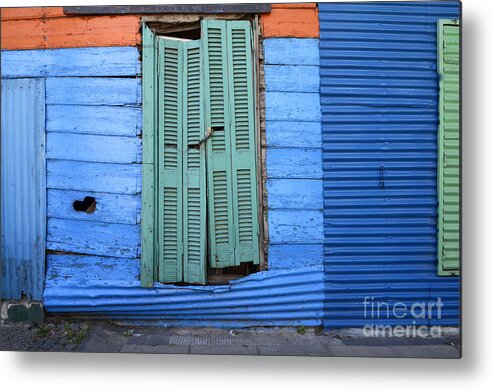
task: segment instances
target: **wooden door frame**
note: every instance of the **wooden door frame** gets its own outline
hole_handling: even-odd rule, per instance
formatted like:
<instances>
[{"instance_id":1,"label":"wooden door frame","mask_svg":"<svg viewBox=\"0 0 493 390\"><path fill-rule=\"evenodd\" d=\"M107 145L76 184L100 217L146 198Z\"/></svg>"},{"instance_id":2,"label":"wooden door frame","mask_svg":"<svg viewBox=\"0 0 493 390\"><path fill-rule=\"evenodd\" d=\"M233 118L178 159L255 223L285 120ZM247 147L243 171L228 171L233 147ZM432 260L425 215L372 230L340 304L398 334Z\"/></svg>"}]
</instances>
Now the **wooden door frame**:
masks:
<instances>
[{"instance_id":1,"label":"wooden door frame","mask_svg":"<svg viewBox=\"0 0 493 390\"><path fill-rule=\"evenodd\" d=\"M157 143L158 137L158 93L157 78L158 74L157 47L157 36L147 25L145 19L142 23L142 86L143 108L142 149L142 177L141 246L141 274L140 278L142 287L152 287L153 283L158 280L158 272L157 265L159 257L159 249L157 244L158 224L156 216L158 193L158 189L156 185L158 181L158 163L159 159ZM261 56L260 24L257 16L249 19L252 25L254 51L253 56L254 64L254 85L256 89L254 94L256 121L256 136L257 174L259 241L259 256L260 270L266 269L267 265L268 232L267 217L267 205L265 157L264 143L265 135L265 114L265 98L261 91L261 87L264 83ZM227 20L235 20L235 18L227 18Z\"/></svg>"}]
</instances>

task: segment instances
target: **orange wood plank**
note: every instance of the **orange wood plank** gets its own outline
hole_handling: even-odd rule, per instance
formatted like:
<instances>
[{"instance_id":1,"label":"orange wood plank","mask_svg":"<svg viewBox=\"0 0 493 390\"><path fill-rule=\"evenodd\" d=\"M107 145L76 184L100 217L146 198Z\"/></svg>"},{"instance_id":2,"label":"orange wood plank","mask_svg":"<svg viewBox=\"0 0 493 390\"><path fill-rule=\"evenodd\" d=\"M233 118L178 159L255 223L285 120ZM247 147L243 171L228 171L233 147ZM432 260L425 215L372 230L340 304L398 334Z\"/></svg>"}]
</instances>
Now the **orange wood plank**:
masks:
<instances>
[{"instance_id":1,"label":"orange wood plank","mask_svg":"<svg viewBox=\"0 0 493 390\"><path fill-rule=\"evenodd\" d=\"M299 8L298 9L308 8L311 9L316 9L317 7L317 3L271 3L271 8L274 9Z\"/></svg>"},{"instance_id":2,"label":"orange wood plank","mask_svg":"<svg viewBox=\"0 0 493 390\"><path fill-rule=\"evenodd\" d=\"M104 46L134 46L140 44L141 38L139 33L140 23L140 17L135 15L118 16L74 17L3 21L1 27L1 49L15 50L45 48L58 48Z\"/></svg>"},{"instance_id":3,"label":"orange wood plank","mask_svg":"<svg viewBox=\"0 0 493 390\"><path fill-rule=\"evenodd\" d=\"M45 47L45 21L41 19L34 19L32 20L26 20L4 21L1 22L1 39L0 43L1 49L13 50L20 49L36 49Z\"/></svg>"},{"instance_id":4,"label":"orange wood plank","mask_svg":"<svg viewBox=\"0 0 493 390\"><path fill-rule=\"evenodd\" d=\"M319 38L319 27L318 12L317 8L301 8L285 7L281 8L273 7L271 13L261 15L261 20L263 35L265 37L288 37L311 38Z\"/></svg>"},{"instance_id":5,"label":"orange wood plank","mask_svg":"<svg viewBox=\"0 0 493 390\"><path fill-rule=\"evenodd\" d=\"M66 15L63 12L63 7L24 7L20 8L1 8L1 21L11 20L32 19L36 19L50 17L62 17Z\"/></svg>"}]
</instances>

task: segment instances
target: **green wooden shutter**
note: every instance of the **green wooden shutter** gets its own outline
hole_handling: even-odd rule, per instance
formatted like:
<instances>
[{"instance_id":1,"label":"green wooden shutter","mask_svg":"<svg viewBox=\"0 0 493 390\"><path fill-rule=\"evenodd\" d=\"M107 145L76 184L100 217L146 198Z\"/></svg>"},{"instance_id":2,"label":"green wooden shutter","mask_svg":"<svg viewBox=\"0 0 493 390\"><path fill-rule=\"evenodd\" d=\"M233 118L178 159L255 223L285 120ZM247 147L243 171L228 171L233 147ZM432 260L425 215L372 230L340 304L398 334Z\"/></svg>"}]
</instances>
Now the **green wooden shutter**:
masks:
<instances>
[{"instance_id":1,"label":"green wooden shutter","mask_svg":"<svg viewBox=\"0 0 493 390\"><path fill-rule=\"evenodd\" d=\"M201 90L201 68L200 41L186 41L163 38L159 38L159 56L160 60L159 81L160 85L159 110L159 144L160 156L159 179L160 197L158 206L160 218L159 267L159 281L166 283L181 282L205 284L206 280L206 212L205 147L198 144L204 135Z\"/></svg>"},{"instance_id":2,"label":"green wooden shutter","mask_svg":"<svg viewBox=\"0 0 493 390\"><path fill-rule=\"evenodd\" d=\"M460 266L460 138L459 128L460 124L460 90L460 63L459 51L460 31L459 22L455 20L438 20L438 40L439 108L438 153L438 237L437 254L439 275L458 275Z\"/></svg>"},{"instance_id":3,"label":"green wooden shutter","mask_svg":"<svg viewBox=\"0 0 493 390\"><path fill-rule=\"evenodd\" d=\"M205 99L206 103L205 118L206 127L215 131L207 146L207 160L209 221L210 263L214 269L238 265L242 262L250 262L259 263L257 179L256 172L256 144L251 25L246 21L228 21L202 20L202 27L205 80Z\"/></svg>"},{"instance_id":4,"label":"green wooden shutter","mask_svg":"<svg viewBox=\"0 0 493 390\"><path fill-rule=\"evenodd\" d=\"M159 190L158 208L160 217L159 222L159 281L166 283L182 281L183 244L182 225L182 207L183 191L182 187L183 165L183 157L181 152L183 143L182 131L183 121L181 109L183 88L183 73L182 69L183 53L181 42L175 40L159 39L159 57L160 61L159 76Z\"/></svg>"},{"instance_id":5,"label":"green wooden shutter","mask_svg":"<svg viewBox=\"0 0 493 390\"><path fill-rule=\"evenodd\" d=\"M229 92L231 127L232 171L234 220L235 234L235 263L248 262L259 263L259 240L257 186L255 114L254 101L252 34L250 22L246 21L227 22Z\"/></svg>"},{"instance_id":6,"label":"green wooden shutter","mask_svg":"<svg viewBox=\"0 0 493 390\"><path fill-rule=\"evenodd\" d=\"M157 120L157 86L158 78L157 43L153 32L144 24L142 29L143 41L143 116L142 151L143 165L142 204L142 219L141 232L142 242L141 265L141 286L150 287L158 279L157 270L157 229L156 207L157 173L157 162L156 153L158 148L156 144L157 140L156 128Z\"/></svg>"},{"instance_id":7,"label":"green wooden shutter","mask_svg":"<svg viewBox=\"0 0 493 390\"><path fill-rule=\"evenodd\" d=\"M183 180L184 196L183 200L184 212L183 220L184 250L184 282L200 284L206 284L206 198L205 167L205 145L198 143L205 135L202 117L201 72L200 41L183 42L184 51L183 102L183 156L184 175Z\"/></svg>"},{"instance_id":8,"label":"green wooden shutter","mask_svg":"<svg viewBox=\"0 0 493 390\"><path fill-rule=\"evenodd\" d=\"M217 20L202 20L202 39L204 60L205 96L206 105L205 114L205 125L208 130L215 130L211 140L207 141L207 164L210 258L210 265L215 268L221 268L235 265L234 254L234 238L231 169L231 140L228 95L228 90L226 44L226 22Z\"/></svg>"}]
</instances>

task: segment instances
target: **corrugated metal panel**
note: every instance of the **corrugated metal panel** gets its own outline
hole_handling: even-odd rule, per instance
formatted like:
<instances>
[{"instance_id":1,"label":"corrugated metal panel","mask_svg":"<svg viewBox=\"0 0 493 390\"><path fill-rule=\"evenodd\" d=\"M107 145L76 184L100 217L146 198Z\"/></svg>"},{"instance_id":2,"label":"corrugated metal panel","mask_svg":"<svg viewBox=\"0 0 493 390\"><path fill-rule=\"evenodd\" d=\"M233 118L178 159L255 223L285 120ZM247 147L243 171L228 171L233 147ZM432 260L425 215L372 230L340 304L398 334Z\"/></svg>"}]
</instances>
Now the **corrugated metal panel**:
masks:
<instances>
[{"instance_id":1,"label":"corrugated metal panel","mask_svg":"<svg viewBox=\"0 0 493 390\"><path fill-rule=\"evenodd\" d=\"M455 278L440 278L436 276L436 240L437 196L436 185L437 153L437 111L436 28L437 18L459 18L459 2L368 3L320 3L319 12L321 33L320 37L322 126L324 150L325 297L324 326L328 328L360 326L370 323L412 323L414 319L408 315L403 318L376 318L365 312L364 297L388 304L426 302L441 297L445 305L440 319L418 319L416 323L457 325L459 321L459 280Z\"/></svg>"},{"instance_id":2,"label":"corrugated metal panel","mask_svg":"<svg viewBox=\"0 0 493 390\"><path fill-rule=\"evenodd\" d=\"M1 298L19 299L24 294L35 299L41 298L43 292L45 239L46 233L46 175L44 146L45 142L45 87L43 79L13 79L11 80L2 80L1 97L1 240L2 269Z\"/></svg>"},{"instance_id":3,"label":"corrugated metal panel","mask_svg":"<svg viewBox=\"0 0 493 390\"><path fill-rule=\"evenodd\" d=\"M49 255L44 304L49 313L75 313L88 316L132 320L159 320L163 325L216 326L255 326L296 325L317 326L321 325L324 291L322 266L302 268L296 270L260 272L222 286L177 286L155 283L153 288L141 288L139 278L140 268L139 261L134 259L108 258L88 256Z\"/></svg>"}]
</instances>

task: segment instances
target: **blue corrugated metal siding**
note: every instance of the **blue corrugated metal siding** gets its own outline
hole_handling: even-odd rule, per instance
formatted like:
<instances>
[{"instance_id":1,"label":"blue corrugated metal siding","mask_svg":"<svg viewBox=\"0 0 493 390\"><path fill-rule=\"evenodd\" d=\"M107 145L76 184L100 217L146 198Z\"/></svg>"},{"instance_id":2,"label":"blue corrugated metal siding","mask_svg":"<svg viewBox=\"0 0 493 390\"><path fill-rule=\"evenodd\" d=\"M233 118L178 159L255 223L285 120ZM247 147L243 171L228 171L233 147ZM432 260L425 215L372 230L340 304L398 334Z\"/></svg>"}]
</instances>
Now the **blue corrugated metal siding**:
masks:
<instances>
[{"instance_id":1,"label":"blue corrugated metal siding","mask_svg":"<svg viewBox=\"0 0 493 390\"><path fill-rule=\"evenodd\" d=\"M372 318L369 312L364 315L364 297L389 304L400 302L410 305L416 302L429 302L441 297L444 304L441 318L417 320L419 324L457 325L459 321L459 279L436 277L436 221L437 195L436 191L437 125L436 21L440 18L459 18L459 2L423 2L383 3L328 3L319 5L320 31L320 61L324 175L325 283L324 327L329 328L361 326L374 323L412 323L413 318Z\"/></svg>"},{"instance_id":2,"label":"blue corrugated metal siding","mask_svg":"<svg viewBox=\"0 0 493 390\"><path fill-rule=\"evenodd\" d=\"M45 143L45 87L44 80L32 79L17 79L13 80L2 80L1 89L1 270L1 299L19 299L23 294L29 298L40 299L43 292L45 260L46 214L46 171L44 147Z\"/></svg>"},{"instance_id":3,"label":"blue corrugated metal siding","mask_svg":"<svg viewBox=\"0 0 493 390\"><path fill-rule=\"evenodd\" d=\"M84 314L96 317L132 320L158 320L167 325L210 326L233 326L237 327L263 325L299 325L316 326L321 324L323 293L323 266L310 267L294 270L260 272L222 286L174 286L155 283L154 288L142 288L139 281L140 265L139 260L119 258L105 258L89 256L48 255L48 270L44 303L47 310L52 313L73 313Z\"/></svg>"}]
</instances>

